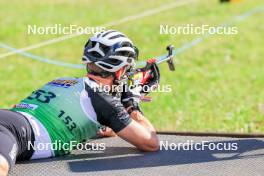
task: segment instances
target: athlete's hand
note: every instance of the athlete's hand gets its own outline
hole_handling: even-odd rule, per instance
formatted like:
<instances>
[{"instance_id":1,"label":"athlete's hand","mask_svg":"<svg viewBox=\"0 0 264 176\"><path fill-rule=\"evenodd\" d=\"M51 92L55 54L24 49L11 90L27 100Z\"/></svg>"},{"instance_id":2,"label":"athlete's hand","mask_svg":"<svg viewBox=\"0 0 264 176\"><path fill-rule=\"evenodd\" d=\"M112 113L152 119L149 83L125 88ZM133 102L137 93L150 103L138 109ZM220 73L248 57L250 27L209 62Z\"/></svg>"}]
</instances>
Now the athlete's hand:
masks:
<instances>
[{"instance_id":1,"label":"athlete's hand","mask_svg":"<svg viewBox=\"0 0 264 176\"><path fill-rule=\"evenodd\" d=\"M147 64L144 68L140 69L143 73L143 77L141 81L142 86L142 90L141 93L147 94L151 92L156 89L159 85L160 79L160 74L159 69L156 63L156 59L152 58L154 59L148 59Z\"/></svg>"},{"instance_id":2,"label":"athlete's hand","mask_svg":"<svg viewBox=\"0 0 264 176\"><path fill-rule=\"evenodd\" d=\"M123 105L127 110L129 114L133 111L136 110L140 111L139 105L141 96L140 91L141 91L141 87L136 87L136 88L128 90L126 90L122 93L121 97L121 101Z\"/></svg>"}]
</instances>

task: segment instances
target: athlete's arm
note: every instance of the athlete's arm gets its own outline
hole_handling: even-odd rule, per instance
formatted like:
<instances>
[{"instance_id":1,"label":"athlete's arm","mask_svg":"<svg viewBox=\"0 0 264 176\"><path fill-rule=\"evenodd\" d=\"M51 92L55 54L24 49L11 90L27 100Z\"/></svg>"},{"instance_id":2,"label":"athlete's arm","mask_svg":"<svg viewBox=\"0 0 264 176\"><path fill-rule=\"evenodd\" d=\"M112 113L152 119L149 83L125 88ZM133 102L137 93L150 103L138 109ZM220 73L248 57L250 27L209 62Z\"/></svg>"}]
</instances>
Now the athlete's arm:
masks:
<instances>
[{"instance_id":1,"label":"athlete's arm","mask_svg":"<svg viewBox=\"0 0 264 176\"><path fill-rule=\"evenodd\" d=\"M131 117L118 98L112 97L112 96L102 92L95 92L87 86L86 89L90 98L95 111L97 115L97 119L99 123L106 126L110 128L118 135L123 139L129 142L134 145L138 148L145 151L154 151L158 150L159 145L158 144L157 136L155 130L151 124L141 113L136 111L131 113Z\"/></svg>"},{"instance_id":2,"label":"athlete's arm","mask_svg":"<svg viewBox=\"0 0 264 176\"><path fill-rule=\"evenodd\" d=\"M123 92L121 97L121 101L124 107L130 115L131 118L133 119L131 124L130 124L123 130L118 133L119 136L124 139L128 141L136 146L140 149L147 151L157 151L159 147L159 144L155 129L148 119L144 116L140 109L139 105L140 99L140 89L135 88L135 89L129 91Z\"/></svg>"},{"instance_id":3,"label":"athlete's arm","mask_svg":"<svg viewBox=\"0 0 264 176\"><path fill-rule=\"evenodd\" d=\"M159 148L159 144L155 129L146 117L145 117L138 111L133 111L130 115L130 116L133 120L132 121L129 125L119 132L116 134L119 136L130 143L134 145L138 148L145 151L157 151Z\"/></svg>"},{"instance_id":4,"label":"athlete's arm","mask_svg":"<svg viewBox=\"0 0 264 176\"><path fill-rule=\"evenodd\" d=\"M115 132L110 128L108 127L103 128L105 129L101 129L97 132L97 136L100 137L113 137L117 136Z\"/></svg>"},{"instance_id":5,"label":"athlete's arm","mask_svg":"<svg viewBox=\"0 0 264 176\"><path fill-rule=\"evenodd\" d=\"M117 134L119 136L125 140L131 143L136 146L140 149L147 151L154 151L158 150L159 146L155 128L152 125L147 118L146 118L138 111L133 111L130 116L133 119L131 123ZM112 137L116 136L115 132L110 128L106 127L105 131L101 131L97 134L101 137ZM142 130L142 127L139 126L144 126ZM146 138L144 139L141 138L144 137ZM137 139L142 139L140 141ZM145 141L143 143L142 140Z\"/></svg>"}]
</instances>

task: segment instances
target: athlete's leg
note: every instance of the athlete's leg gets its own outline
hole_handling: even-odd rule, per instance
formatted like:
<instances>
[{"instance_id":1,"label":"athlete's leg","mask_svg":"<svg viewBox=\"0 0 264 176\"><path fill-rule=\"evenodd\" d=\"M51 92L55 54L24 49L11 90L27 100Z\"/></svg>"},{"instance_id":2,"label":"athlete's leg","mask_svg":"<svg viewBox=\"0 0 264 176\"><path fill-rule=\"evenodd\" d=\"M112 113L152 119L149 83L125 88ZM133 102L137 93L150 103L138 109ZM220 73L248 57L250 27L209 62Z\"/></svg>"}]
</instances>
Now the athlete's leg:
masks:
<instances>
[{"instance_id":1,"label":"athlete's leg","mask_svg":"<svg viewBox=\"0 0 264 176\"><path fill-rule=\"evenodd\" d=\"M23 160L28 159L32 156L33 151L31 149L27 151L27 141L33 141L32 135L34 135L32 131L31 127L29 123L25 118L25 117L20 114L8 110L4 110L0 109L0 154L2 157L2 159L0 163L0 167L3 172L4 173L12 168L15 164L16 160L19 159ZM9 162L8 163L8 167L6 167L6 163L5 161Z\"/></svg>"},{"instance_id":2,"label":"athlete's leg","mask_svg":"<svg viewBox=\"0 0 264 176\"><path fill-rule=\"evenodd\" d=\"M10 168L14 166L15 164L18 151L17 143L15 138L11 132L3 126L0 124L0 163L0 176L4 175L8 175L7 174Z\"/></svg>"},{"instance_id":3,"label":"athlete's leg","mask_svg":"<svg viewBox=\"0 0 264 176\"><path fill-rule=\"evenodd\" d=\"M43 146L43 144L51 144L52 142L48 132L46 128L35 118L31 115L26 113L22 113L28 120L30 123L33 129L34 137L34 143L33 141L34 148L34 152L30 159L39 159L50 158L55 156L51 145L47 145L50 146L44 149L40 150L39 150L38 146Z\"/></svg>"},{"instance_id":4,"label":"athlete's leg","mask_svg":"<svg viewBox=\"0 0 264 176\"><path fill-rule=\"evenodd\" d=\"M0 154L0 176L7 176L9 171L9 166L8 162L6 158Z\"/></svg>"}]
</instances>

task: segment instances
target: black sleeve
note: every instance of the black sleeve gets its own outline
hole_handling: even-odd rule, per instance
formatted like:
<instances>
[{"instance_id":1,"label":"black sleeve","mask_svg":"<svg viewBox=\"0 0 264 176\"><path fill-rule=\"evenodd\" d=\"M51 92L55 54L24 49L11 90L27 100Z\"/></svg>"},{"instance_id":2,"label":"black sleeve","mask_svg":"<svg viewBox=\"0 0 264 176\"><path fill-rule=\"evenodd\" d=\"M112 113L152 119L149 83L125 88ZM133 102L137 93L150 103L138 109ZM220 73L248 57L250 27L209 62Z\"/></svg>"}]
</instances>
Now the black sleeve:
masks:
<instances>
[{"instance_id":1,"label":"black sleeve","mask_svg":"<svg viewBox=\"0 0 264 176\"><path fill-rule=\"evenodd\" d=\"M110 127L114 132L118 132L120 131L130 124L131 120L130 116L127 112L119 99L108 94L104 92L94 91L95 90L86 85L86 91L87 91L94 109L97 115L97 119L100 124Z\"/></svg>"}]
</instances>

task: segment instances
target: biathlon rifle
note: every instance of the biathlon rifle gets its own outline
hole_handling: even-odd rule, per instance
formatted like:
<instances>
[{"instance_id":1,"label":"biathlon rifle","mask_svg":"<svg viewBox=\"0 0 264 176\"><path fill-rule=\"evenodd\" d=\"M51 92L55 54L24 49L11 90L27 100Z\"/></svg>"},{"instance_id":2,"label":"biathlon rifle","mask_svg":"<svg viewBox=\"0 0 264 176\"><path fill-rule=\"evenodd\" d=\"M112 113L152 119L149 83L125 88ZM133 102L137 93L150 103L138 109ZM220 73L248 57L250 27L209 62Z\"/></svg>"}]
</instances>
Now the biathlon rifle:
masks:
<instances>
[{"instance_id":1,"label":"biathlon rifle","mask_svg":"<svg viewBox=\"0 0 264 176\"><path fill-rule=\"evenodd\" d=\"M128 78L128 83L129 87L135 88L138 87L143 86L147 81L149 79L153 76L151 67L153 66L153 63L151 63L147 62L143 68L137 68L130 72ZM162 57L164 58L160 58L154 62L158 65L164 62L167 62L168 66L170 71L175 71L175 66L173 58L173 52L174 46L172 45L168 45L166 48L168 53L167 56ZM145 95L142 99L142 101L151 101L151 98L149 97L145 97Z\"/></svg>"}]
</instances>

